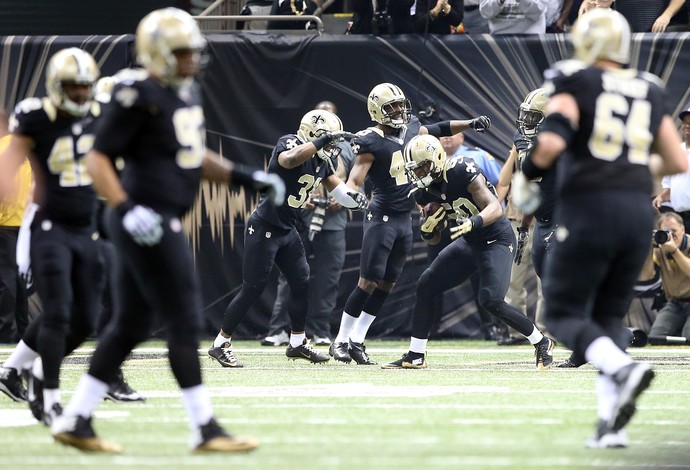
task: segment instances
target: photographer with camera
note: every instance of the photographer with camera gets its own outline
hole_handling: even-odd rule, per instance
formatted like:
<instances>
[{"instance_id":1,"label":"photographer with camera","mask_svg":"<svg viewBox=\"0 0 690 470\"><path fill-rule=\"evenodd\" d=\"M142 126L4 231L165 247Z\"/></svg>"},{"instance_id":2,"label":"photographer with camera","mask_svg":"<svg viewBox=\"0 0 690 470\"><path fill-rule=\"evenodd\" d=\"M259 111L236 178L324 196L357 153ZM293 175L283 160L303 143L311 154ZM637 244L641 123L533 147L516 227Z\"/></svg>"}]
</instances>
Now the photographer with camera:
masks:
<instances>
[{"instance_id":1,"label":"photographer with camera","mask_svg":"<svg viewBox=\"0 0 690 470\"><path fill-rule=\"evenodd\" d=\"M659 267L663 290L667 299L666 303L659 312L649 332L649 336L683 336L690 339L690 243L683 224L683 219L675 212L666 212L659 215L658 228L653 234L655 246L653 253L654 263Z\"/></svg>"},{"instance_id":2,"label":"photographer with camera","mask_svg":"<svg viewBox=\"0 0 690 470\"><path fill-rule=\"evenodd\" d=\"M422 34L434 34L443 35L450 34L457 31L463 20L464 10L463 0L418 0L416 4L414 21L415 23L415 32Z\"/></svg>"}]
</instances>

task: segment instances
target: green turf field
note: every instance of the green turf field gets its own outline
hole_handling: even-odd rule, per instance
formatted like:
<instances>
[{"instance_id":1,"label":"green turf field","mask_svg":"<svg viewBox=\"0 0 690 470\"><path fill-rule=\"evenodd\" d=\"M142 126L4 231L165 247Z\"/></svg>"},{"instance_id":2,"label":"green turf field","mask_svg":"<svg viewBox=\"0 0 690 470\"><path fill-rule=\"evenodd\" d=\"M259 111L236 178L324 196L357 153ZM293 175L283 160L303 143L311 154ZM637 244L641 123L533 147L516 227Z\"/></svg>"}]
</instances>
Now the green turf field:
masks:
<instances>
[{"instance_id":1,"label":"green turf field","mask_svg":"<svg viewBox=\"0 0 690 470\"><path fill-rule=\"evenodd\" d=\"M25 404L17 404L0 394L0 468L144 468L311 469L326 468L369 469L494 469L582 469L586 468L649 469L690 469L690 348L647 347L630 350L634 357L651 362L658 374L650 389L640 400L638 413L628 427L630 448L594 450L583 447L596 419L596 403L593 390L596 373L594 368L535 370L532 346L500 347L485 341L432 341L429 345L429 370L383 370L378 366L347 365L331 361L323 366L286 360L283 348L260 347L257 340L234 345L244 369L223 369L202 352L203 375L212 395L216 416L232 433L258 437L261 447L252 453L236 455L192 455L187 449L188 432L185 413L160 342L145 343L125 365L125 374L132 386L150 397L145 404L115 404L105 401L96 413L95 427L101 436L124 446L124 453L118 456L89 455L54 443L45 427L34 422ZM89 350L82 350L67 359L63 368L64 398L68 400L79 376L85 371ZM371 358L381 363L397 359L407 349L407 341L368 342ZM557 348L555 358L564 359L570 352ZM5 360L11 349L0 347L0 361Z\"/></svg>"}]
</instances>

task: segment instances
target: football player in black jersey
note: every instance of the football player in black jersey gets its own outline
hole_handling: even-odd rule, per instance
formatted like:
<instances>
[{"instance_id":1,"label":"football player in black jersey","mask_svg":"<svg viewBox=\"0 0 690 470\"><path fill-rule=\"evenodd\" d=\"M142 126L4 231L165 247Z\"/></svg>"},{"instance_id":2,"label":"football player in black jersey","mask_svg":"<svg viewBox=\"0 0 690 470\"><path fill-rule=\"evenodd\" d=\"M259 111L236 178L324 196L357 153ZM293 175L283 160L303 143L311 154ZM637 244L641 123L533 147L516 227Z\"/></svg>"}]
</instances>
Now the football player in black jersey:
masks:
<instances>
[{"instance_id":1,"label":"football player in black jersey","mask_svg":"<svg viewBox=\"0 0 690 470\"><path fill-rule=\"evenodd\" d=\"M52 424L52 434L57 441L86 451L119 452L120 445L106 442L96 436L91 423L93 412L119 367L136 345L148 338L154 314L158 314L167 331L168 352L171 369L180 387L192 434L190 445L195 452L235 452L253 450L258 444L255 439L229 436L215 419L208 391L202 383L198 352L202 308L199 282L195 273L192 253L183 233L180 219L193 204L202 177L218 183L232 182L265 187L276 203L281 203L283 186L279 178L258 172L242 172L205 146L205 123L198 84L195 80L205 42L194 19L187 13L174 7L153 11L143 18L137 28L135 42L137 60L145 69L120 73L110 102L99 124L92 149L86 156L86 166L93 179L93 186L113 210L106 214L108 232L118 252L116 312L101 337L86 374L82 377L62 417ZM113 161L122 156L125 166L119 177Z\"/></svg>"},{"instance_id":2,"label":"football player in black jersey","mask_svg":"<svg viewBox=\"0 0 690 470\"><path fill-rule=\"evenodd\" d=\"M630 28L624 17L614 10L594 9L579 17L572 30L575 59L558 63L545 72L545 86L551 97L546 117L539 130L536 144L513 179L513 201L524 208L537 207L539 188L528 180L539 176L558 159L556 221L558 225L544 275L545 319L547 328L577 355L592 363L601 373L596 380L599 419L594 437L586 443L591 447L625 447L628 443L624 428L634 414L638 397L651 383L654 373L648 364L635 362L624 350L623 319L633 294L633 286L647 256L653 227L653 215L649 202L653 187L650 173L667 174L687 171L687 161L673 121L666 108L664 86L657 76L624 67L630 60Z\"/></svg>"},{"instance_id":3,"label":"football player in black jersey","mask_svg":"<svg viewBox=\"0 0 690 470\"><path fill-rule=\"evenodd\" d=\"M28 399L33 416L49 425L62 411L59 383L60 367L65 354L71 352L93 332L103 285L103 263L99 254L95 221L96 198L83 158L92 145L95 120L100 114L100 107L93 99L93 87L100 73L94 57L78 48L59 50L47 63L45 84L48 97L25 99L16 106L11 125L13 135L7 154L12 162L19 163L28 156L35 176L34 201L40 206L33 218L30 245L34 282L43 307L43 313L27 330L24 339L18 346L18 353L30 356L34 346L41 359L34 362L29 380Z\"/></svg>"},{"instance_id":4,"label":"football player in black jersey","mask_svg":"<svg viewBox=\"0 0 690 470\"><path fill-rule=\"evenodd\" d=\"M57 411L53 409L47 415L44 409L43 391L43 362L37 360L33 368L35 358L39 357L38 337L41 324L45 321L44 315L39 315L31 324L24 335L0 370L0 377L6 376L0 380L0 391L21 390L25 393L6 393L12 398L21 401L27 401L27 395L19 378L23 372L28 372L31 391L29 395L29 406L36 419L46 422L50 420ZM56 84L58 80L52 75L59 75L62 80L66 95L71 95L70 86L74 81L70 75L80 69L76 67L70 68L70 60L90 62L90 59L82 57L86 53L78 49L70 49L53 57L47 70L51 75L48 79L48 83ZM114 401L145 401L144 397L129 386L124 379L123 373L120 369L111 384L106 397ZM34 249L45 250L45 248L35 247L31 250L31 226L38 205L33 204L25 211L20 232L22 239L26 238L27 242L18 243L18 247L23 247L22 253L18 250L18 258L23 257L28 258ZM86 337L83 330L96 323L89 316L89 322L73 331L70 327L65 338L66 356L80 345ZM30 107L27 103L35 102L35 98L23 101L17 109L15 118L18 126L40 121L42 112L51 109L43 107L43 111L36 110L28 114L24 108ZM103 101L98 99L99 84L111 77L101 77L95 85L89 99L90 109L87 119L96 119L100 114ZM56 114L55 122L62 122L66 129L71 126L77 116L64 110ZM49 101L59 110L65 101L59 98L59 94L52 85ZM89 231L89 238L98 239L99 244L103 242L101 227L96 223L97 234ZM93 192L83 192L86 196L86 204L90 207L93 203ZM46 236L41 229L41 236L36 239L37 244L46 245ZM30 149L18 149L17 157L31 154ZM98 295L104 290L98 289L100 284L96 283L89 288ZM83 154L73 156L78 161L82 158ZM54 408L55 404L48 401L49 408ZM65 136L70 135L70 131L65 129ZM68 187L63 189L64 193L71 190ZM92 103L91 96L99 102ZM42 146L47 148L49 140ZM49 305L57 301L52 298ZM45 192L46 198L52 192ZM95 208L91 217L96 216ZM86 85L92 82L86 79ZM43 260L37 260L40 266ZM65 270L61 275L68 275ZM49 389L48 396L53 393ZM101 315L99 322L104 320ZM68 205L64 210L70 210ZM46 216L41 212L41 218ZM40 135L37 139L44 139ZM42 158L39 154L35 158ZM50 239L53 244L55 239ZM108 93L100 93L104 96ZM84 245L90 246L90 242ZM31 272L30 266L27 272Z\"/></svg>"},{"instance_id":5,"label":"football player in black jersey","mask_svg":"<svg viewBox=\"0 0 690 470\"><path fill-rule=\"evenodd\" d=\"M220 332L208 352L213 357L224 367L242 367L231 349L232 334L251 306L261 294L267 285L273 265L277 265L285 276L291 291L288 308L291 324L290 343L286 350L286 357L293 359L303 359L316 363L329 361L329 356L318 352L308 343L305 334L309 270L305 251L296 226L299 214L308 201L310 193L322 183L338 203L347 208L364 209L367 203L365 196L347 187L335 174L340 148L336 145L336 141L353 135L343 131L342 122L335 114L324 110L311 110L302 117L297 134L285 134L277 142L268 165L268 171L277 174L285 181L287 198L284 206L276 207L262 200L247 222L245 230L245 249L243 267L243 283L240 291L227 307Z\"/></svg>"},{"instance_id":6,"label":"football player in black jersey","mask_svg":"<svg viewBox=\"0 0 690 470\"><path fill-rule=\"evenodd\" d=\"M509 221L504 214L493 187L473 160L465 157L448 159L439 140L432 135L420 135L412 139L406 146L404 152L404 169L416 189L413 196L420 205L438 203L441 207L428 216L421 228L422 238L430 244L437 243L448 220L454 220L458 223L451 229L453 242L441 251L418 281L413 321L413 331L409 351L400 359L382 367L386 369L418 369L428 367L425 358L427 340L435 320L432 307L436 297L451 288L461 284L475 272L479 271L478 302L482 307L526 337L535 348L536 366L541 369L551 366L554 341L544 336L524 314L504 301L509 282L515 244L515 236Z\"/></svg>"},{"instance_id":7,"label":"football player in black jersey","mask_svg":"<svg viewBox=\"0 0 690 470\"><path fill-rule=\"evenodd\" d=\"M394 84L382 83L374 87L368 95L367 104L370 116L376 125L358 133L352 144L356 157L354 166L348 179L348 186L358 191L366 179L372 190L372 201L365 214L359 282L346 301L338 333L330 349L330 353L336 360L348 363L353 360L358 364L375 364L366 353L364 343L365 336L402 271L406 258L412 247L411 211L415 208L415 200L409 196L412 187L404 170L403 147L414 135L428 133L438 136L447 136L470 129L482 132L490 127L489 117L483 116L470 120L453 120L422 126L417 118L411 114L411 105L400 88Z\"/></svg>"},{"instance_id":8,"label":"football player in black jersey","mask_svg":"<svg viewBox=\"0 0 690 470\"><path fill-rule=\"evenodd\" d=\"M555 228L553 224L553 211L555 203L555 183L556 173L554 168L535 181L540 187L543 197L541 203L535 214L525 214L518 212L508 197L512 177L515 172L519 171L527 151L533 143L540 125L544 118L544 114L549 97L543 88L538 88L529 92L518 108L517 129L513 137L513 145L506 161L501 170L496 188L499 201L507 200L506 211L509 217L513 214L516 218L514 226L516 228L517 244L507 301L515 306L520 301L524 306L524 300L514 298L522 293L529 263L525 258L526 254L531 253L533 265L538 278L541 278L545 257L548 250L548 243L551 239ZM541 285L538 281L537 286L540 299L537 303L536 324L542 328L542 317ZM533 240L529 246L530 228L536 217L536 223L532 234Z\"/></svg>"}]
</instances>

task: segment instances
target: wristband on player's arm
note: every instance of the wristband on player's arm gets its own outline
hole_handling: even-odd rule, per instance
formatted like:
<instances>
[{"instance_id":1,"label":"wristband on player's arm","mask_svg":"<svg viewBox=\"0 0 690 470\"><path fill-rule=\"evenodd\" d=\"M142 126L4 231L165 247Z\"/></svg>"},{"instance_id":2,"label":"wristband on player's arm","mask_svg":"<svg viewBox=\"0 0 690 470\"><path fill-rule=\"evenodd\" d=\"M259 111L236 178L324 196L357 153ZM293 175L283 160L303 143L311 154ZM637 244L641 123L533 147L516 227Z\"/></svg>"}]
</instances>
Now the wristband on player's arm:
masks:
<instances>
[{"instance_id":1,"label":"wristband on player's arm","mask_svg":"<svg viewBox=\"0 0 690 470\"><path fill-rule=\"evenodd\" d=\"M450 121L442 121L436 123L425 126L429 134L436 137L449 136L453 135L451 129L451 125Z\"/></svg>"},{"instance_id":2,"label":"wristband on player's arm","mask_svg":"<svg viewBox=\"0 0 690 470\"><path fill-rule=\"evenodd\" d=\"M249 187L256 189L257 180L254 176L256 172L262 171L257 168L253 167L235 164L229 175L228 181L230 184L242 186Z\"/></svg>"}]
</instances>

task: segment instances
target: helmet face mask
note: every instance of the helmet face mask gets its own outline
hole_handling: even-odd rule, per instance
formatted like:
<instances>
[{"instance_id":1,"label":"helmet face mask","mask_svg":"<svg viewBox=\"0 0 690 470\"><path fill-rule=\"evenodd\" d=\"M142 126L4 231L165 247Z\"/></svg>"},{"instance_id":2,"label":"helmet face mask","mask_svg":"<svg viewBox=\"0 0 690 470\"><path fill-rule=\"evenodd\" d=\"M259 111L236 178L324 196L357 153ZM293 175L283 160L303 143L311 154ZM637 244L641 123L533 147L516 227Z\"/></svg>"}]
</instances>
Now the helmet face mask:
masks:
<instances>
[{"instance_id":1,"label":"helmet face mask","mask_svg":"<svg viewBox=\"0 0 690 470\"><path fill-rule=\"evenodd\" d=\"M176 85L185 79L195 75L198 71L202 61L201 54L206 45L206 41L201 33L195 20L187 13L179 9L171 7L153 11L143 18L137 27L135 43L138 62L154 76L166 84ZM191 51L192 67L179 66L176 53ZM180 68L189 69L181 73Z\"/></svg>"},{"instance_id":2,"label":"helmet face mask","mask_svg":"<svg viewBox=\"0 0 690 470\"><path fill-rule=\"evenodd\" d=\"M72 115L80 117L85 115L90 109L94 95L94 86L101 72L93 57L88 53L78 48L67 48L59 51L51 57L46 68L45 85L49 99L56 107ZM82 93L78 86L85 86L87 91L85 100ZM77 87L69 86L70 85L77 85Z\"/></svg>"},{"instance_id":3,"label":"helmet face mask","mask_svg":"<svg viewBox=\"0 0 690 470\"><path fill-rule=\"evenodd\" d=\"M402 91L398 86L388 83L383 83L374 87L369 94L367 100L369 113L372 121L397 129L402 127L409 122L411 115L411 104Z\"/></svg>"},{"instance_id":4,"label":"helmet face mask","mask_svg":"<svg viewBox=\"0 0 690 470\"><path fill-rule=\"evenodd\" d=\"M588 11L577 19L571 30L571 38L575 51L575 57L589 65L599 60L609 60L623 65L629 63L630 57L631 29L625 17L617 11L603 8L596 8Z\"/></svg>"},{"instance_id":5,"label":"helmet face mask","mask_svg":"<svg viewBox=\"0 0 690 470\"><path fill-rule=\"evenodd\" d=\"M341 131L343 130L342 122L338 116L326 110L312 110L305 114L301 119L299 128L297 132L298 137L304 142L311 142L322 135L326 132ZM334 143L330 143L317 152L318 157L325 160L337 158L341 154L341 149Z\"/></svg>"},{"instance_id":6,"label":"helmet face mask","mask_svg":"<svg viewBox=\"0 0 690 470\"><path fill-rule=\"evenodd\" d=\"M535 137L539 127L545 116L546 105L549 103L549 97L544 88L538 88L528 94L518 110L518 117L516 121L520 133L524 136L531 139Z\"/></svg>"},{"instance_id":7,"label":"helmet face mask","mask_svg":"<svg viewBox=\"0 0 690 470\"><path fill-rule=\"evenodd\" d=\"M404 150L405 172L409 180L418 188L423 189L428 187L435 181L441 177L446 158L446 154L440 141L435 137L428 134L415 136L406 146Z\"/></svg>"}]
</instances>

